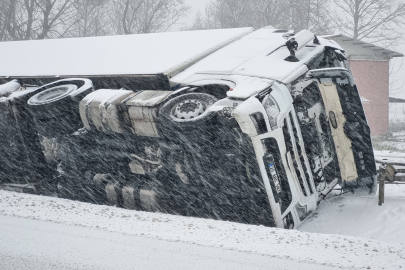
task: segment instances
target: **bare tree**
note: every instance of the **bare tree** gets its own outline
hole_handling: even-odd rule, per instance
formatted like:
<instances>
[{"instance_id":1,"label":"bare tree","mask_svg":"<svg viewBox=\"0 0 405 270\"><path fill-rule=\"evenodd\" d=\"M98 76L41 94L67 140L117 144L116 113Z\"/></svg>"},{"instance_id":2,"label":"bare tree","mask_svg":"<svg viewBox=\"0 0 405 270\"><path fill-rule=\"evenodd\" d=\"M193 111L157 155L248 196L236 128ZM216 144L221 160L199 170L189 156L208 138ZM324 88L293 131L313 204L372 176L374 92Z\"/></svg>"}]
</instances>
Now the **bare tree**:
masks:
<instances>
[{"instance_id":1,"label":"bare tree","mask_svg":"<svg viewBox=\"0 0 405 270\"><path fill-rule=\"evenodd\" d=\"M270 25L276 27L284 26L286 23L286 19L289 18L288 7L288 1L278 0L255 0L255 4L257 17L256 16L257 24L261 26L266 25Z\"/></svg>"},{"instance_id":2,"label":"bare tree","mask_svg":"<svg viewBox=\"0 0 405 270\"><path fill-rule=\"evenodd\" d=\"M204 16L199 14L196 18L191 29L225 28L238 27L245 27L249 26L257 28L265 26L271 25L277 28L286 29L293 29L297 31L304 29L309 29L317 32L324 33L329 29L330 21L327 11L329 0L252 0L248 1L240 0L213 0L207 5Z\"/></svg>"},{"instance_id":3,"label":"bare tree","mask_svg":"<svg viewBox=\"0 0 405 270\"><path fill-rule=\"evenodd\" d=\"M190 8L184 4L184 0L87 0L0 0L0 41L7 40L18 40L90 36L117 34L126 34L160 32L166 31L189 12Z\"/></svg>"},{"instance_id":4,"label":"bare tree","mask_svg":"<svg viewBox=\"0 0 405 270\"><path fill-rule=\"evenodd\" d=\"M114 0L114 7L115 11L112 20L115 21L116 31L117 34L149 33L156 32L164 32L166 31L189 12L191 8L184 4L184 0Z\"/></svg>"},{"instance_id":5,"label":"bare tree","mask_svg":"<svg viewBox=\"0 0 405 270\"><path fill-rule=\"evenodd\" d=\"M214 4L216 7L216 13L217 19L222 29L223 28L232 28L248 26L253 26L254 22L254 14L253 1L237 0L219 0Z\"/></svg>"},{"instance_id":6,"label":"bare tree","mask_svg":"<svg viewBox=\"0 0 405 270\"><path fill-rule=\"evenodd\" d=\"M8 40L15 40L42 39L49 38L62 37L66 30L71 26L74 15L72 6L77 0L5 0L5 12L4 27Z\"/></svg>"},{"instance_id":7,"label":"bare tree","mask_svg":"<svg viewBox=\"0 0 405 270\"><path fill-rule=\"evenodd\" d=\"M10 0L12 1L7 1L5 21L4 20L5 25L4 26L7 32L8 39L13 40L17 40L30 39L32 34L37 14L37 9L35 4L35 0L18 0L14 1Z\"/></svg>"},{"instance_id":8,"label":"bare tree","mask_svg":"<svg viewBox=\"0 0 405 270\"><path fill-rule=\"evenodd\" d=\"M142 3L143 5L143 0L119 0L115 2L115 9L114 18L111 20L116 20L117 24L117 29L118 33L123 32L123 34L130 34L138 27L138 23L140 15L140 10Z\"/></svg>"},{"instance_id":9,"label":"bare tree","mask_svg":"<svg viewBox=\"0 0 405 270\"><path fill-rule=\"evenodd\" d=\"M55 37L63 37L65 32L73 25L72 20L75 15L73 5L79 0L36 0L36 5L37 4L40 11L41 17L38 29L39 29L37 39L41 39Z\"/></svg>"},{"instance_id":10,"label":"bare tree","mask_svg":"<svg viewBox=\"0 0 405 270\"><path fill-rule=\"evenodd\" d=\"M389 79L389 89L390 95L394 94L394 95L402 92L404 88L404 79L401 73L403 62L403 58L395 58L390 62Z\"/></svg>"},{"instance_id":11,"label":"bare tree","mask_svg":"<svg viewBox=\"0 0 405 270\"><path fill-rule=\"evenodd\" d=\"M380 43L384 46L392 46L404 35L402 30L405 25L405 3L401 0L337 0L335 3L337 7L338 15L335 20L335 21L341 32L354 37L353 38L357 40L367 40L371 42Z\"/></svg>"},{"instance_id":12,"label":"bare tree","mask_svg":"<svg viewBox=\"0 0 405 270\"><path fill-rule=\"evenodd\" d=\"M293 29L297 31L304 29L307 29L318 34L328 34L332 26L332 22L329 9L330 1L324 0L290 0L285 8L287 12L281 12L281 14L289 15L281 22L287 21L287 29Z\"/></svg>"},{"instance_id":13,"label":"bare tree","mask_svg":"<svg viewBox=\"0 0 405 270\"><path fill-rule=\"evenodd\" d=\"M74 4L75 24L71 28L69 32L69 36L80 37L98 36L111 34L112 31L110 23L108 14L111 9L111 2L107 0L79 0Z\"/></svg>"},{"instance_id":14,"label":"bare tree","mask_svg":"<svg viewBox=\"0 0 405 270\"><path fill-rule=\"evenodd\" d=\"M0 41L4 41L8 39L7 35L6 24L7 26L8 13L10 6L10 0L5 0L0 2Z\"/></svg>"},{"instance_id":15,"label":"bare tree","mask_svg":"<svg viewBox=\"0 0 405 270\"><path fill-rule=\"evenodd\" d=\"M203 14L201 10L200 9L197 13L191 26L190 27L186 27L182 30L197 30L216 29L221 28L220 21L219 22L218 17L216 14L217 7L216 5L216 1L212 1L207 4Z\"/></svg>"},{"instance_id":16,"label":"bare tree","mask_svg":"<svg viewBox=\"0 0 405 270\"><path fill-rule=\"evenodd\" d=\"M256 6L262 4L257 0L246 1L244 0L211 0L206 6L204 15L199 12L189 30L205 29L224 28L251 27L258 27L262 26L261 15L256 11L262 7Z\"/></svg>"}]
</instances>

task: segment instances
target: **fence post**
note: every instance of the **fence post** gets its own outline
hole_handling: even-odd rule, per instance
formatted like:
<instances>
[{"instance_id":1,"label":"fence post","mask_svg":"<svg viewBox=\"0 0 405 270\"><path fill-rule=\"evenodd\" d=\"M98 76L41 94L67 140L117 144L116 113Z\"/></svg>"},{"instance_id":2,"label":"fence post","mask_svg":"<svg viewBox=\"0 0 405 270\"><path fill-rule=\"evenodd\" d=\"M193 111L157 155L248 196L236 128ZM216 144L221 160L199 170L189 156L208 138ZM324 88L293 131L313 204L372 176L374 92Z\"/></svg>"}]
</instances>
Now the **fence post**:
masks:
<instances>
[{"instance_id":1,"label":"fence post","mask_svg":"<svg viewBox=\"0 0 405 270\"><path fill-rule=\"evenodd\" d=\"M378 205L381 206L384 202L384 197L385 179L385 168L382 166L381 165L378 171L379 190L379 192Z\"/></svg>"}]
</instances>

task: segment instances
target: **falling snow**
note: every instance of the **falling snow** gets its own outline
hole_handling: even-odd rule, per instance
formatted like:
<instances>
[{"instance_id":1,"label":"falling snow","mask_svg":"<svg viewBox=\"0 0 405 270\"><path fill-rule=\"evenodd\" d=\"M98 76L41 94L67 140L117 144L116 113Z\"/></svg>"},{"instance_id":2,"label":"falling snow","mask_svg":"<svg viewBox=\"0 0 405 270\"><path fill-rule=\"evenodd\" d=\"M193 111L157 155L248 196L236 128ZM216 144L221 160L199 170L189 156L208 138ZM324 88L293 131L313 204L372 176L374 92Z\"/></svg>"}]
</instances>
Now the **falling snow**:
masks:
<instances>
[{"instance_id":1,"label":"falling snow","mask_svg":"<svg viewBox=\"0 0 405 270\"><path fill-rule=\"evenodd\" d=\"M328 269L337 267L347 269L398 269L405 265L404 234L399 232L404 221L403 194L387 189L386 205L377 208L375 194L377 187L376 161L391 159L402 162L404 156L378 151L375 159L369 129L358 92L341 47L306 30L296 34L267 27L255 31L249 28L91 38L0 43L0 57L10 63L0 67L0 160L0 226L9 236L17 226L17 242L10 236L0 243L0 258L9 269L25 264L23 258L34 265L57 263L75 269L92 252L90 243L106 245L101 239L111 239L110 249L120 249L120 242L127 248L122 254L131 253L129 241L139 242L155 251L154 262L163 253L160 268L171 258L162 246L171 245L179 249L178 260L184 260L185 249L198 259L208 261L205 254L218 251L213 260L223 265L222 253L230 262L226 269L236 269L247 263L231 257L245 256L258 270L271 263L282 269ZM36 252L18 247L28 239L22 233L23 227L38 240L41 234L50 246L56 238L68 243L88 233L97 240L81 243L84 253L67 263L65 248L76 255L78 250L62 245L45 256L46 245L39 245ZM118 256L111 260L124 269L131 262ZM82 269L109 266L90 259ZM340 187L345 196L333 197L335 187ZM148 257L148 251L138 250L142 256ZM109 256L99 248L100 256ZM20 260L11 260L18 253ZM196 261L187 257L189 263Z\"/></svg>"}]
</instances>

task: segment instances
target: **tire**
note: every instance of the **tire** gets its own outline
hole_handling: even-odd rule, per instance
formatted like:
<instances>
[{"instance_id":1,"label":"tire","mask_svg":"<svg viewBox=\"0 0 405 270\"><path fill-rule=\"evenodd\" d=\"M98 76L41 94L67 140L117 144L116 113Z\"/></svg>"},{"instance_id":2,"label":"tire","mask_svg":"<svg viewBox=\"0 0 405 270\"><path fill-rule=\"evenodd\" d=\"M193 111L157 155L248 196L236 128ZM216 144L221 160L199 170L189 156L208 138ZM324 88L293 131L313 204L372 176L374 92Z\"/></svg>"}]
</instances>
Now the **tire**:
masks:
<instances>
[{"instance_id":1,"label":"tire","mask_svg":"<svg viewBox=\"0 0 405 270\"><path fill-rule=\"evenodd\" d=\"M64 79L45 85L37 89L37 93L28 100L28 108L34 119L39 134L49 138L56 137L60 135L70 134L82 127L82 124L79 112L79 104L80 100L93 91L93 85L91 81L87 79Z\"/></svg>"},{"instance_id":2,"label":"tire","mask_svg":"<svg viewBox=\"0 0 405 270\"><path fill-rule=\"evenodd\" d=\"M163 130L162 134L170 134L173 132L185 132L187 133L199 130L204 127L207 127L208 122L210 122L215 115L215 113L206 111L208 108L218 101L218 99L211 95L203 93L189 93L173 98L163 105L159 111L160 126Z\"/></svg>"},{"instance_id":3,"label":"tire","mask_svg":"<svg viewBox=\"0 0 405 270\"><path fill-rule=\"evenodd\" d=\"M54 86L48 89L46 89L37 94L32 97L31 98L28 102L29 105L42 105L52 103L54 105L66 97L72 92L77 90L78 89L77 85L73 84L63 84L65 85L60 85Z\"/></svg>"}]
</instances>

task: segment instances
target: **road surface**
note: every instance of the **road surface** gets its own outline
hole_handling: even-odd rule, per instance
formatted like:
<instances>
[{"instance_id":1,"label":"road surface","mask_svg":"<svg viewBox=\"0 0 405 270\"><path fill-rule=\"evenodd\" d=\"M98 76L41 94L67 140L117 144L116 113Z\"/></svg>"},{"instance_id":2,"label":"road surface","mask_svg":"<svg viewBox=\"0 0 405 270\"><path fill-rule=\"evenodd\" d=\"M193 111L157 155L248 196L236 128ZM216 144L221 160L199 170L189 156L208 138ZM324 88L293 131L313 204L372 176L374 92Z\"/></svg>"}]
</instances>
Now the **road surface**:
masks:
<instances>
[{"instance_id":1,"label":"road surface","mask_svg":"<svg viewBox=\"0 0 405 270\"><path fill-rule=\"evenodd\" d=\"M274 258L270 256L202 246L179 242L168 241L133 235L128 235L97 229L64 225L51 222L4 216L0 216L0 269L5 270L13 270L18 269L22 270L35 269L47 270L96 269L160 269L164 270L177 269L253 269L336 269L336 268L323 265L316 265L293 261L286 259Z\"/></svg>"}]
</instances>

